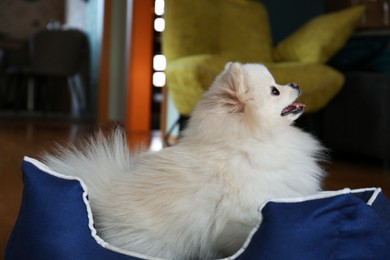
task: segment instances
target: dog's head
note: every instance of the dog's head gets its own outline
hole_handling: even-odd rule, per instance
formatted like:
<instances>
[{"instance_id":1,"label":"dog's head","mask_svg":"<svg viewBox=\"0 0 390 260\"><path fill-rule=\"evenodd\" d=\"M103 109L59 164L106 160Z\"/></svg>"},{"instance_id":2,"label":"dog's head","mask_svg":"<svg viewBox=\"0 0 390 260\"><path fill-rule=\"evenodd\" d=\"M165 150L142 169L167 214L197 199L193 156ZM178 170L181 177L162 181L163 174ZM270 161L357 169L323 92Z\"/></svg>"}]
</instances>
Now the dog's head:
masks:
<instances>
[{"instance_id":1,"label":"dog's head","mask_svg":"<svg viewBox=\"0 0 390 260\"><path fill-rule=\"evenodd\" d=\"M273 77L265 66L260 64L241 64L237 62L230 62L225 65L225 69L217 78L210 90L209 96L214 97L212 102L216 102L219 107L224 108L227 113L243 114L250 111L266 119L277 121L287 121L291 123L301 115L304 109L304 104L294 102L300 94L300 87L295 83L291 83L284 85L280 85L276 83Z\"/></svg>"},{"instance_id":2,"label":"dog's head","mask_svg":"<svg viewBox=\"0 0 390 260\"><path fill-rule=\"evenodd\" d=\"M300 96L300 87L295 83L291 83L284 85L277 84L271 74L265 66L260 64L253 64L227 63L224 72L221 77L224 78L231 78L228 81L230 86L228 88L235 90L237 94L241 96L243 102L235 104L241 107L240 111L245 111L245 108L254 109L262 116L275 121L293 121L301 115L304 109L304 104L293 102Z\"/></svg>"},{"instance_id":3,"label":"dog's head","mask_svg":"<svg viewBox=\"0 0 390 260\"><path fill-rule=\"evenodd\" d=\"M265 129L271 131L279 126L288 126L301 115L304 109L304 104L294 102L300 94L300 90L297 84L291 83L284 85L277 84L271 74L265 66L260 64L241 64L237 62L230 62L225 65L225 69L216 79L210 88L199 103L192 116L194 118L190 123L195 131L202 131L208 128L213 128L215 132L214 136L220 134L228 132L232 134L244 133L245 128L255 131Z\"/></svg>"}]
</instances>

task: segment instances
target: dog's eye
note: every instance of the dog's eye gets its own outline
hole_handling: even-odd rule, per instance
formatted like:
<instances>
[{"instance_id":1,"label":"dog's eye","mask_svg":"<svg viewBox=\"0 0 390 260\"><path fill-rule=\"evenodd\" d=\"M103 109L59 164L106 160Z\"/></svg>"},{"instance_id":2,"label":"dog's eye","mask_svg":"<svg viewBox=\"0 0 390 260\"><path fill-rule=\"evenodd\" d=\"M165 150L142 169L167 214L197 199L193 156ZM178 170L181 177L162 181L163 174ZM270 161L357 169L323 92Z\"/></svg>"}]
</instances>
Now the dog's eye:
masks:
<instances>
[{"instance_id":1,"label":"dog's eye","mask_svg":"<svg viewBox=\"0 0 390 260\"><path fill-rule=\"evenodd\" d=\"M280 94L279 90L275 87L273 86L272 85L271 90L272 95L277 96L281 95Z\"/></svg>"}]
</instances>

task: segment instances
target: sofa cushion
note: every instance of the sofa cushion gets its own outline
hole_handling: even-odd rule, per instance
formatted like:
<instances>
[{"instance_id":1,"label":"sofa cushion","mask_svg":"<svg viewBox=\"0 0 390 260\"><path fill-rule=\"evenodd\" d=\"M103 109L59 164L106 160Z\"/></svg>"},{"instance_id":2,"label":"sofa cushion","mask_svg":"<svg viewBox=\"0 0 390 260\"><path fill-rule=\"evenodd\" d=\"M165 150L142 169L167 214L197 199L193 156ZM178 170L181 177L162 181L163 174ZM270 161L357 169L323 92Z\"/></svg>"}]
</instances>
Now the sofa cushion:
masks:
<instances>
[{"instance_id":1,"label":"sofa cushion","mask_svg":"<svg viewBox=\"0 0 390 260\"><path fill-rule=\"evenodd\" d=\"M220 42L220 55L227 57L232 61L239 61L244 63L253 62L259 62L264 63L273 61L272 52L272 41L268 17L267 11L263 5L263 4L257 1L233 0L224 0L221 6L221 13L220 34L219 38Z\"/></svg>"},{"instance_id":2,"label":"sofa cushion","mask_svg":"<svg viewBox=\"0 0 390 260\"><path fill-rule=\"evenodd\" d=\"M245 62L268 62L272 61L272 43L267 13L263 4L257 1L235 0L210 0L185 1L165 0L166 5L164 17L166 22L166 26L162 36L162 45L163 53L167 58L169 66L170 61L183 57L195 55L212 54L226 56L233 60Z\"/></svg>"},{"instance_id":3,"label":"sofa cushion","mask_svg":"<svg viewBox=\"0 0 390 260\"><path fill-rule=\"evenodd\" d=\"M184 1L186 2L171 0L167 0L165 3L165 10L164 17L166 24L164 32L162 34L162 46L163 52L169 62L178 58L192 55L208 53L216 53L220 50L218 44L215 40L215 36L219 35L217 24L220 16L220 1Z\"/></svg>"},{"instance_id":4,"label":"sofa cushion","mask_svg":"<svg viewBox=\"0 0 390 260\"><path fill-rule=\"evenodd\" d=\"M296 61L317 63L320 62L324 63L330 59L336 52L342 48L355 29L365 9L363 6L355 6L341 11L329 13L316 17L305 24L292 34L278 44L277 45L274 50L274 55L275 61Z\"/></svg>"}]
</instances>

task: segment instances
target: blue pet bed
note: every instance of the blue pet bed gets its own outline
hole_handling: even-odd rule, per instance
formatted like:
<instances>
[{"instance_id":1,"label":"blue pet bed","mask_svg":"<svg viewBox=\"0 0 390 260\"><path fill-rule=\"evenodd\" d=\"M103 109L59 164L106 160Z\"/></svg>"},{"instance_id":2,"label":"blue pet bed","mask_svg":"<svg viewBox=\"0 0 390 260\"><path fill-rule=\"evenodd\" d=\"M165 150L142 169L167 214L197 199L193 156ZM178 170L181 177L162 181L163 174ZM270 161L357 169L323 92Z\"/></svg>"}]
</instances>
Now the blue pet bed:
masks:
<instances>
[{"instance_id":1,"label":"blue pet bed","mask_svg":"<svg viewBox=\"0 0 390 260\"><path fill-rule=\"evenodd\" d=\"M390 259L390 204L378 187L355 190L345 189L340 191L322 192L314 196L302 198L269 201L262 206L263 221L261 225L253 230L244 246L233 256L227 259L327 259ZM39 161L26 157L22 165L24 186L22 202L17 220L7 245L5 259L113 259L117 260L146 259L154 259L147 256L119 249L107 243L99 237L94 227L92 212L89 204L86 186L80 179L59 174L51 170Z\"/></svg>"}]
</instances>

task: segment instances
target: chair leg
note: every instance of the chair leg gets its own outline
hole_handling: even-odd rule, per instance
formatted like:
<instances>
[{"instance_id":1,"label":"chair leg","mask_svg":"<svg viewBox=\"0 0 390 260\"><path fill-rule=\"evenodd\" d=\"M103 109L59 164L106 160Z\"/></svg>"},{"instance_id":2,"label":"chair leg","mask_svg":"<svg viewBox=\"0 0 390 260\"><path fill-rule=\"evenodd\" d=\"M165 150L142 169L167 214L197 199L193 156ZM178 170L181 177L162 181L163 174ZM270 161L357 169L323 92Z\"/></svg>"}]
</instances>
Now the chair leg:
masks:
<instances>
[{"instance_id":1,"label":"chair leg","mask_svg":"<svg viewBox=\"0 0 390 260\"><path fill-rule=\"evenodd\" d=\"M85 112L86 106L85 95L81 77L77 74L68 77L69 87L69 88L71 95L71 112L73 116L79 117Z\"/></svg>"}]
</instances>

